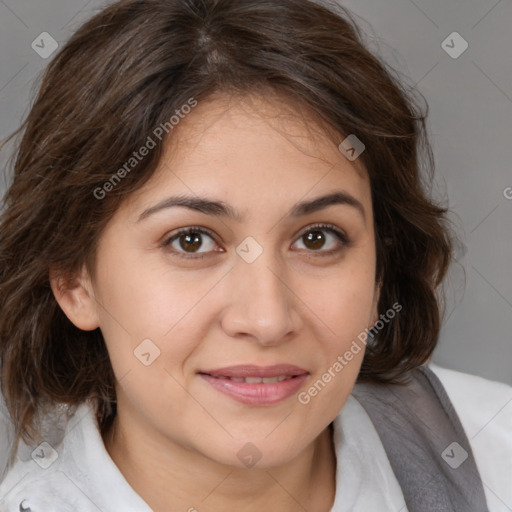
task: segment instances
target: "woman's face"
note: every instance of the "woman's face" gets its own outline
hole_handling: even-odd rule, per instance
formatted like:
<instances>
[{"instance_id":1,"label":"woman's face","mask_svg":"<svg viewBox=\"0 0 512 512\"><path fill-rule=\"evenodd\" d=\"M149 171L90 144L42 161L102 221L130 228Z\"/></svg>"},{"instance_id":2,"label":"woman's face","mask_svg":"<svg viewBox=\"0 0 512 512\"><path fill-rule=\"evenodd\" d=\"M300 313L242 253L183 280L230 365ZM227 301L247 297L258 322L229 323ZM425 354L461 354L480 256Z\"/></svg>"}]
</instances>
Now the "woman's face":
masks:
<instances>
[{"instance_id":1,"label":"woman's face","mask_svg":"<svg viewBox=\"0 0 512 512\"><path fill-rule=\"evenodd\" d=\"M97 323L104 336L117 380L118 408L126 430L132 425L160 443L184 447L219 463L243 467L246 455L258 458L260 468L285 463L313 442L341 410L356 380L365 350L357 337L377 320L375 273L376 258L369 179L357 160L350 163L328 138L293 114L283 103L252 98L252 102L219 98L200 104L174 128L173 138L154 177L120 207L101 236L97 254L97 274L91 286ZM281 382L253 382L263 375L288 377ZM267 369L276 365L292 365L296 371L289 368ZM256 366L260 369L242 368L225 371L227 367ZM179 196L182 206L172 205Z\"/></svg>"}]
</instances>

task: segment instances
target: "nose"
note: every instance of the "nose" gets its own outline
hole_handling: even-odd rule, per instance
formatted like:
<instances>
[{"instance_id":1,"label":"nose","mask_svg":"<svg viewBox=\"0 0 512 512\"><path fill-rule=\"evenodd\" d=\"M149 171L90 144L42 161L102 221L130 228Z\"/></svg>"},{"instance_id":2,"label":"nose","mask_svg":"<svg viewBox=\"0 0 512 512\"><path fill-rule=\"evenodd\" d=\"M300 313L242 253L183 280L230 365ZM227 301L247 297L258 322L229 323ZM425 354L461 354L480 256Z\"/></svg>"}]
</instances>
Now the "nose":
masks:
<instances>
[{"instance_id":1,"label":"nose","mask_svg":"<svg viewBox=\"0 0 512 512\"><path fill-rule=\"evenodd\" d=\"M282 264L276 264L276 260L269 255L270 251L264 251L255 262L248 263L239 257L228 277L226 292L228 296L227 304L223 311L221 322L224 332L232 337L250 339L264 346L275 346L292 338L301 328L302 320L298 310L300 301L289 283Z\"/></svg>"}]
</instances>

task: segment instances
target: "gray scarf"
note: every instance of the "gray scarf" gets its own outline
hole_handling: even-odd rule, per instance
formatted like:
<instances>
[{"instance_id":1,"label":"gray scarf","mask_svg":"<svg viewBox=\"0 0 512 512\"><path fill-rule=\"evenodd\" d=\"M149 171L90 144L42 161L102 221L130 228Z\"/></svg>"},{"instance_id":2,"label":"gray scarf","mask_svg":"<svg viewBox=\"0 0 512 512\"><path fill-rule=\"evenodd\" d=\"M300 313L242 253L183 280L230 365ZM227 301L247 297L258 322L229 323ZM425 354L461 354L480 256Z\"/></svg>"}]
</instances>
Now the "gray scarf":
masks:
<instances>
[{"instance_id":1,"label":"gray scarf","mask_svg":"<svg viewBox=\"0 0 512 512\"><path fill-rule=\"evenodd\" d=\"M488 512L483 486L469 442L454 408L437 376L425 365L410 372L410 381L404 385L388 385L365 383L357 383L352 394L362 405L370 417L379 435L402 490L409 512Z\"/></svg>"}]
</instances>

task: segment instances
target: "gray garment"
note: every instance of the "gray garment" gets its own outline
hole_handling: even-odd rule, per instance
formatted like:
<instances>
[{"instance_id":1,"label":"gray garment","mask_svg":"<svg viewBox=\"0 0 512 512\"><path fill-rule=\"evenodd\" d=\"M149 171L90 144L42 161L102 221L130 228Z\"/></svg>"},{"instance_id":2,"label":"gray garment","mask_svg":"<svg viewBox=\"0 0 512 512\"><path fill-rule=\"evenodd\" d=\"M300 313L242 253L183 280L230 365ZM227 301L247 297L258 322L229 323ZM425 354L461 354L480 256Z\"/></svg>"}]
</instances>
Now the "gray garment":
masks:
<instances>
[{"instance_id":1,"label":"gray garment","mask_svg":"<svg viewBox=\"0 0 512 512\"><path fill-rule=\"evenodd\" d=\"M410 372L410 380L404 385L388 385L368 383L357 383L352 394L362 405L370 417L380 437L394 472L401 487L409 512L489 512L482 483L469 442L453 406L437 376L425 365Z\"/></svg>"},{"instance_id":2,"label":"gray garment","mask_svg":"<svg viewBox=\"0 0 512 512\"><path fill-rule=\"evenodd\" d=\"M7 463L14 437L14 434L8 411L5 404L5 400L2 393L0 391L0 483L7 472Z\"/></svg>"}]
</instances>

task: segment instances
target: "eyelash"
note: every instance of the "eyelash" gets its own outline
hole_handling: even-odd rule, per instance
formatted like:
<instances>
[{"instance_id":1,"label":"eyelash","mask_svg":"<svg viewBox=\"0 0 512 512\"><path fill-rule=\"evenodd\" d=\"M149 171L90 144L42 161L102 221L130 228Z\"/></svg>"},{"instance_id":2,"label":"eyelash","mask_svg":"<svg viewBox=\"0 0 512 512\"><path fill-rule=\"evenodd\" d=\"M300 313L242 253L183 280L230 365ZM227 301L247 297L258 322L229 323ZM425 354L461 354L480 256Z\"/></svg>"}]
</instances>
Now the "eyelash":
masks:
<instances>
[{"instance_id":1,"label":"eyelash","mask_svg":"<svg viewBox=\"0 0 512 512\"><path fill-rule=\"evenodd\" d=\"M310 226L299 234L297 240L299 239L309 232L317 230L330 232L332 234L342 243L342 247L328 251L307 251L309 252L316 253L313 257L324 257L331 256L340 252L351 243L347 235L333 225L320 223ZM177 239L181 236L192 233L201 234L205 234L212 238L215 242L215 235L209 230L205 228L197 226L191 226L189 227L180 229L174 234L163 242L162 247L167 248ZM171 249L171 253L181 258L190 260L203 259L208 256L209 252L205 253L191 253L187 254Z\"/></svg>"}]
</instances>

